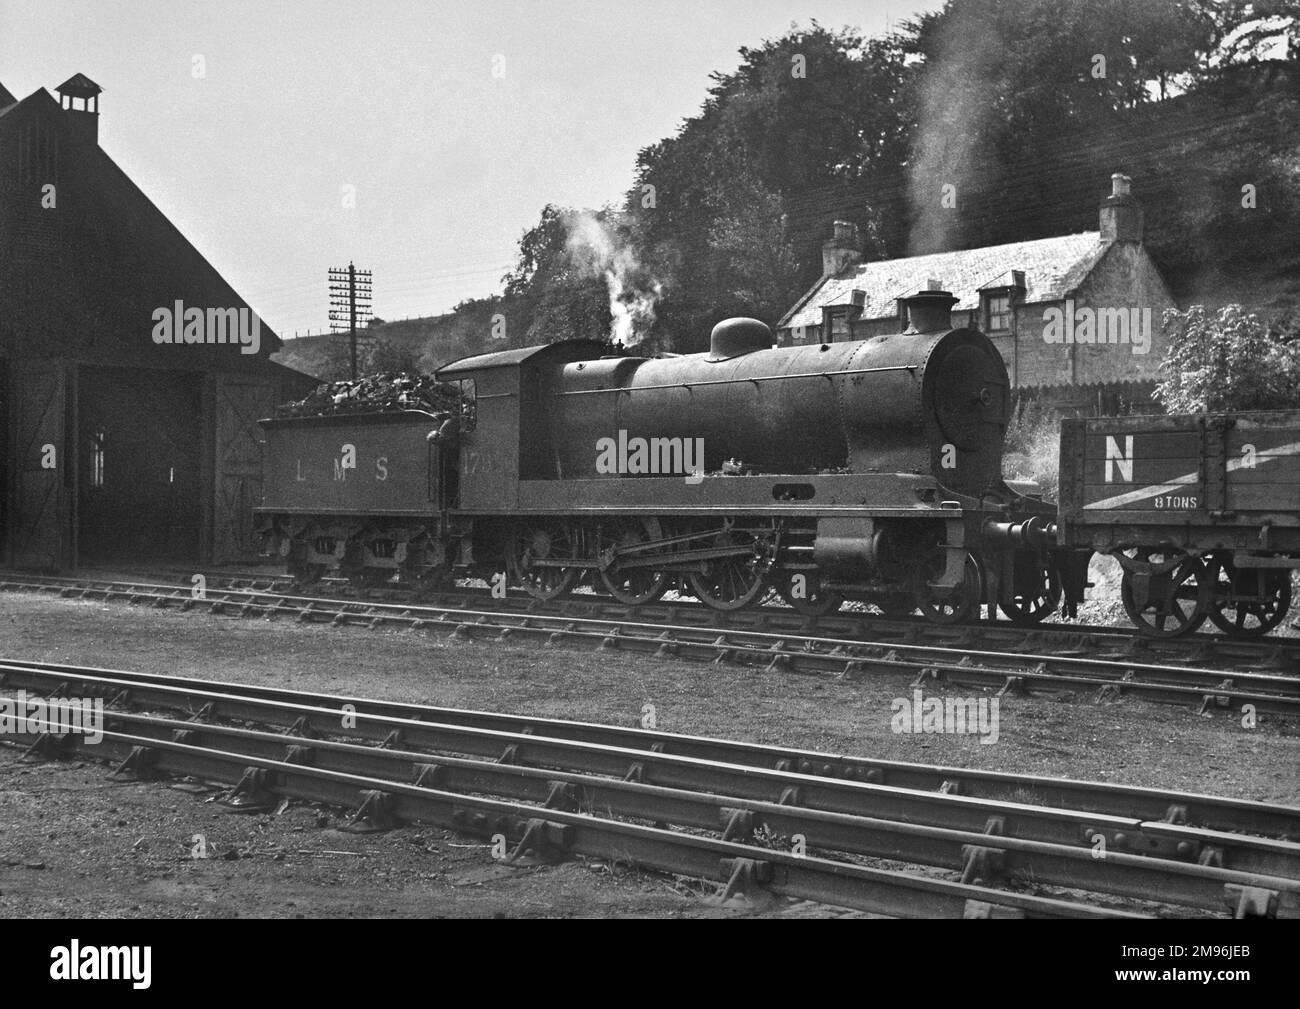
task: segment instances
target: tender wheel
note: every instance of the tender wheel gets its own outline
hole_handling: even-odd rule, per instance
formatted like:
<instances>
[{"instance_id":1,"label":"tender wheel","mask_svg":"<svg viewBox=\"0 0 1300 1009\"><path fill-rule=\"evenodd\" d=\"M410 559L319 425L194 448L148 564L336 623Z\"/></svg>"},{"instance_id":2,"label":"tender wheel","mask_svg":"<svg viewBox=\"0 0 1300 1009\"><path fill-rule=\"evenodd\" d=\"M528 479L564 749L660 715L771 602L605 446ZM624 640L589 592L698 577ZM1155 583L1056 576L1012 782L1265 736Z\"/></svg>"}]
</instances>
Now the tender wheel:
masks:
<instances>
[{"instance_id":1,"label":"tender wheel","mask_svg":"<svg viewBox=\"0 0 1300 1009\"><path fill-rule=\"evenodd\" d=\"M599 572L599 581L606 591L618 601L628 605L642 605L659 600L672 584L672 578L665 572L646 567L620 568L617 563ZM626 547L662 539L663 535L658 520L652 518L642 521L634 520L614 526L609 532L601 534L600 550L610 547Z\"/></svg>"},{"instance_id":2,"label":"tender wheel","mask_svg":"<svg viewBox=\"0 0 1300 1009\"><path fill-rule=\"evenodd\" d=\"M817 617L837 612L843 604L845 597L833 591L821 591L819 578L814 574L794 573L796 574L782 573L776 584L776 590L781 599L802 615Z\"/></svg>"},{"instance_id":3,"label":"tender wheel","mask_svg":"<svg viewBox=\"0 0 1300 1009\"><path fill-rule=\"evenodd\" d=\"M946 551L939 546L925 553L914 570L912 581L916 604L926 618L935 623L945 625L960 623L976 612L982 597L983 578L977 561L969 552L966 556L963 582L954 588L942 589L932 587L929 583L939 578L945 569Z\"/></svg>"},{"instance_id":4,"label":"tender wheel","mask_svg":"<svg viewBox=\"0 0 1300 1009\"><path fill-rule=\"evenodd\" d=\"M572 559L576 557L578 546L573 527L564 523L547 523L514 528L506 552L507 577L510 583L521 587L533 597L543 600L553 599L568 591L577 580L580 569L537 564L536 561Z\"/></svg>"},{"instance_id":5,"label":"tender wheel","mask_svg":"<svg viewBox=\"0 0 1300 1009\"><path fill-rule=\"evenodd\" d=\"M1141 577L1126 569L1121 581L1121 598L1126 612L1140 633L1149 636L1167 638L1186 634L1198 629L1207 617L1210 594L1210 586L1205 565L1199 558L1192 558L1177 552L1141 548L1125 552L1130 559L1153 565L1157 573Z\"/></svg>"},{"instance_id":6,"label":"tender wheel","mask_svg":"<svg viewBox=\"0 0 1300 1009\"><path fill-rule=\"evenodd\" d=\"M288 572L294 580L295 585L300 587L314 584L318 582L325 576L327 569L323 564L304 564L295 569Z\"/></svg>"},{"instance_id":7,"label":"tender wheel","mask_svg":"<svg viewBox=\"0 0 1300 1009\"><path fill-rule=\"evenodd\" d=\"M286 559L286 572L293 580L295 585L302 586L309 585L319 581L324 576L326 569L323 564L314 564L306 562L307 550L306 544L295 542L290 544Z\"/></svg>"},{"instance_id":8,"label":"tender wheel","mask_svg":"<svg viewBox=\"0 0 1300 1009\"><path fill-rule=\"evenodd\" d=\"M733 611L746 607L765 597L768 590L766 575L756 554L748 553L739 556L723 558L709 562L705 573L692 573L687 576L687 583L691 592L703 603L716 610ZM719 547L744 544L752 538L734 532L724 531L707 541L712 546Z\"/></svg>"},{"instance_id":9,"label":"tender wheel","mask_svg":"<svg viewBox=\"0 0 1300 1009\"><path fill-rule=\"evenodd\" d=\"M1214 555L1209 562L1207 577L1211 587L1211 595L1207 610L1210 621L1225 633L1236 636L1258 636L1266 634L1278 626L1286 616L1292 601L1292 586L1290 569L1272 569L1236 568L1230 555Z\"/></svg>"},{"instance_id":10,"label":"tender wheel","mask_svg":"<svg viewBox=\"0 0 1300 1009\"><path fill-rule=\"evenodd\" d=\"M999 606L1012 622L1022 626L1037 624L1057 610L1060 604L1062 594L1059 576L1053 566L1035 562L1033 571L1015 571L1017 586L1010 586Z\"/></svg>"},{"instance_id":11,"label":"tender wheel","mask_svg":"<svg viewBox=\"0 0 1300 1009\"><path fill-rule=\"evenodd\" d=\"M455 580L448 569L439 567L431 567L416 574L410 581L418 595L429 596L448 591L455 587Z\"/></svg>"},{"instance_id":12,"label":"tender wheel","mask_svg":"<svg viewBox=\"0 0 1300 1009\"><path fill-rule=\"evenodd\" d=\"M347 577L350 585L356 588L364 589L377 588L385 585L392 579L393 571L386 569L378 569L365 568L348 573Z\"/></svg>"}]
</instances>

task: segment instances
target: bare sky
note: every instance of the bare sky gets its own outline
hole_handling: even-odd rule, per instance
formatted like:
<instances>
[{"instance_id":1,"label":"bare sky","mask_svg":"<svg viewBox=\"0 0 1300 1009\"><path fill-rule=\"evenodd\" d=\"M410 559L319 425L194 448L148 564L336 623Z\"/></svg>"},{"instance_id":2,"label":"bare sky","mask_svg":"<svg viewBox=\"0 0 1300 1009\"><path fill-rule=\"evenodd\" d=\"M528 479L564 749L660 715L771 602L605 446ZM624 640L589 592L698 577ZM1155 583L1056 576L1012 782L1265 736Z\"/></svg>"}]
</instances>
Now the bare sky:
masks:
<instances>
[{"instance_id":1,"label":"bare sky","mask_svg":"<svg viewBox=\"0 0 1300 1009\"><path fill-rule=\"evenodd\" d=\"M327 327L326 268L352 261L374 271L375 313L389 320L446 311L463 298L498 292L521 232L536 221L545 203L592 207L617 200L630 184L637 150L671 134L704 100L711 72L736 69L739 47L782 35L792 22L857 27L870 36L939 3L932 0L564 0L560 2L367 0L281 3L220 0L0 0L0 81L20 99L82 71L101 86L100 144L274 329L286 337ZM344 206L344 186L355 186L355 210Z\"/></svg>"}]
</instances>

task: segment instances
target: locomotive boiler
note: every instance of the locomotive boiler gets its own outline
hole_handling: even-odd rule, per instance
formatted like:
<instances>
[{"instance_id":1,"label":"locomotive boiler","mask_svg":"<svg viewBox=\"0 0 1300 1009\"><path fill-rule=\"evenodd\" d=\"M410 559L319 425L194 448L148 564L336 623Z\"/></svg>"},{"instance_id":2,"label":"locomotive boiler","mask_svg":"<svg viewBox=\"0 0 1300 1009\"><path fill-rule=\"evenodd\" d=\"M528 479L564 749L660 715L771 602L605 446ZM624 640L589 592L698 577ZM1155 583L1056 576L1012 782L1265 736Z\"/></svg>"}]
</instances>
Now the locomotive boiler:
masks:
<instances>
[{"instance_id":1,"label":"locomotive boiler","mask_svg":"<svg viewBox=\"0 0 1300 1009\"><path fill-rule=\"evenodd\" d=\"M585 585L629 604L648 603L673 588L724 611L757 602L774 589L804 613L826 612L847 597L873 601L890 611L920 610L940 623L963 619L981 602L999 606L1017 620L1040 620L1060 599L1044 537L1031 535L1051 508L1008 487L1000 473L1009 404L1009 380L999 352L981 332L950 326L951 294L929 290L903 300L908 328L897 334L841 343L774 348L769 327L753 319L730 319L715 327L707 353L653 358L612 353L608 345L574 340L471 357L440 368L436 379L457 389L454 410L406 411L384 420L362 417L267 421L267 494L259 516L266 538L301 578L336 570L365 583L397 577L428 585L461 574L501 579L546 599Z\"/></svg>"}]
</instances>

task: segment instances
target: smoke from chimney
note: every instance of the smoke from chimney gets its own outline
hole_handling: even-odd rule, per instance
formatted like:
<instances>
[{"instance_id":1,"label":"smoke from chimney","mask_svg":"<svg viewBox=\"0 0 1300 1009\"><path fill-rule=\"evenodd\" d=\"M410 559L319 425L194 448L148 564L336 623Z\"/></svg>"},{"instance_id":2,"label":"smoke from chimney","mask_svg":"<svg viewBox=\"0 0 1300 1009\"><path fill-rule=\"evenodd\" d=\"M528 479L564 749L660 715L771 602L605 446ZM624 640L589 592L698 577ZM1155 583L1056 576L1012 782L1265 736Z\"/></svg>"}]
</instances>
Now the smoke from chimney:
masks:
<instances>
[{"instance_id":1,"label":"smoke from chimney","mask_svg":"<svg viewBox=\"0 0 1300 1009\"><path fill-rule=\"evenodd\" d=\"M964 16L960 5L942 19L935 56L926 62L922 83L918 135L914 148L909 182L913 221L909 239L909 254L916 255L949 250L959 236L956 228L972 177L979 164L978 157L992 110L989 97L993 90L986 81L1007 58L996 30L976 17Z\"/></svg>"},{"instance_id":2,"label":"smoke from chimney","mask_svg":"<svg viewBox=\"0 0 1300 1009\"><path fill-rule=\"evenodd\" d=\"M575 265L604 280L609 294L609 308L612 318L609 338L628 347L636 345L648 335L656 319L656 309L663 292L663 285L659 280L646 276L635 250L611 227L589 212L575 214L569 223L566 247Z\"/></svg>"}]
</instances>

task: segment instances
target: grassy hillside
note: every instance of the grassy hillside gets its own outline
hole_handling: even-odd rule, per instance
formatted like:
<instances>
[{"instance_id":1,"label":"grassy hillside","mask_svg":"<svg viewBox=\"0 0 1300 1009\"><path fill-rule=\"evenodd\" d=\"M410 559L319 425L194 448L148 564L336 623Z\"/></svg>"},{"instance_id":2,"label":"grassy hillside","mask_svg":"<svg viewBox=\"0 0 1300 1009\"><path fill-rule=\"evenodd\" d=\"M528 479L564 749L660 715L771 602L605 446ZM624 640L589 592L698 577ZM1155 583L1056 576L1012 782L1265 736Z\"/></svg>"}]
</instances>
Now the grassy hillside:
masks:
<instances>
[{"instance_id":1,"label":"grassy hillside","mask_svg":"<svg viewBox=\"0 0 1300 1009\"><path fill-rule=\"evenodd\" d=\"M463 303L453 312L434 316L383 323L368 327L358 334L359 354L367 343L383 342L393 351L408 354L417 370L426 373L457 359L507 347L511 333L523 331L526 315L522 306L502 299L484 299ZM349 337L345 332L288 339L273 360L324 380L346 377L346 371L340 371L347 359ZM393 370L387 365L366 369L361 370ZM494 338L494 332L505 334Z\"/></svg>"}]
</instances>

